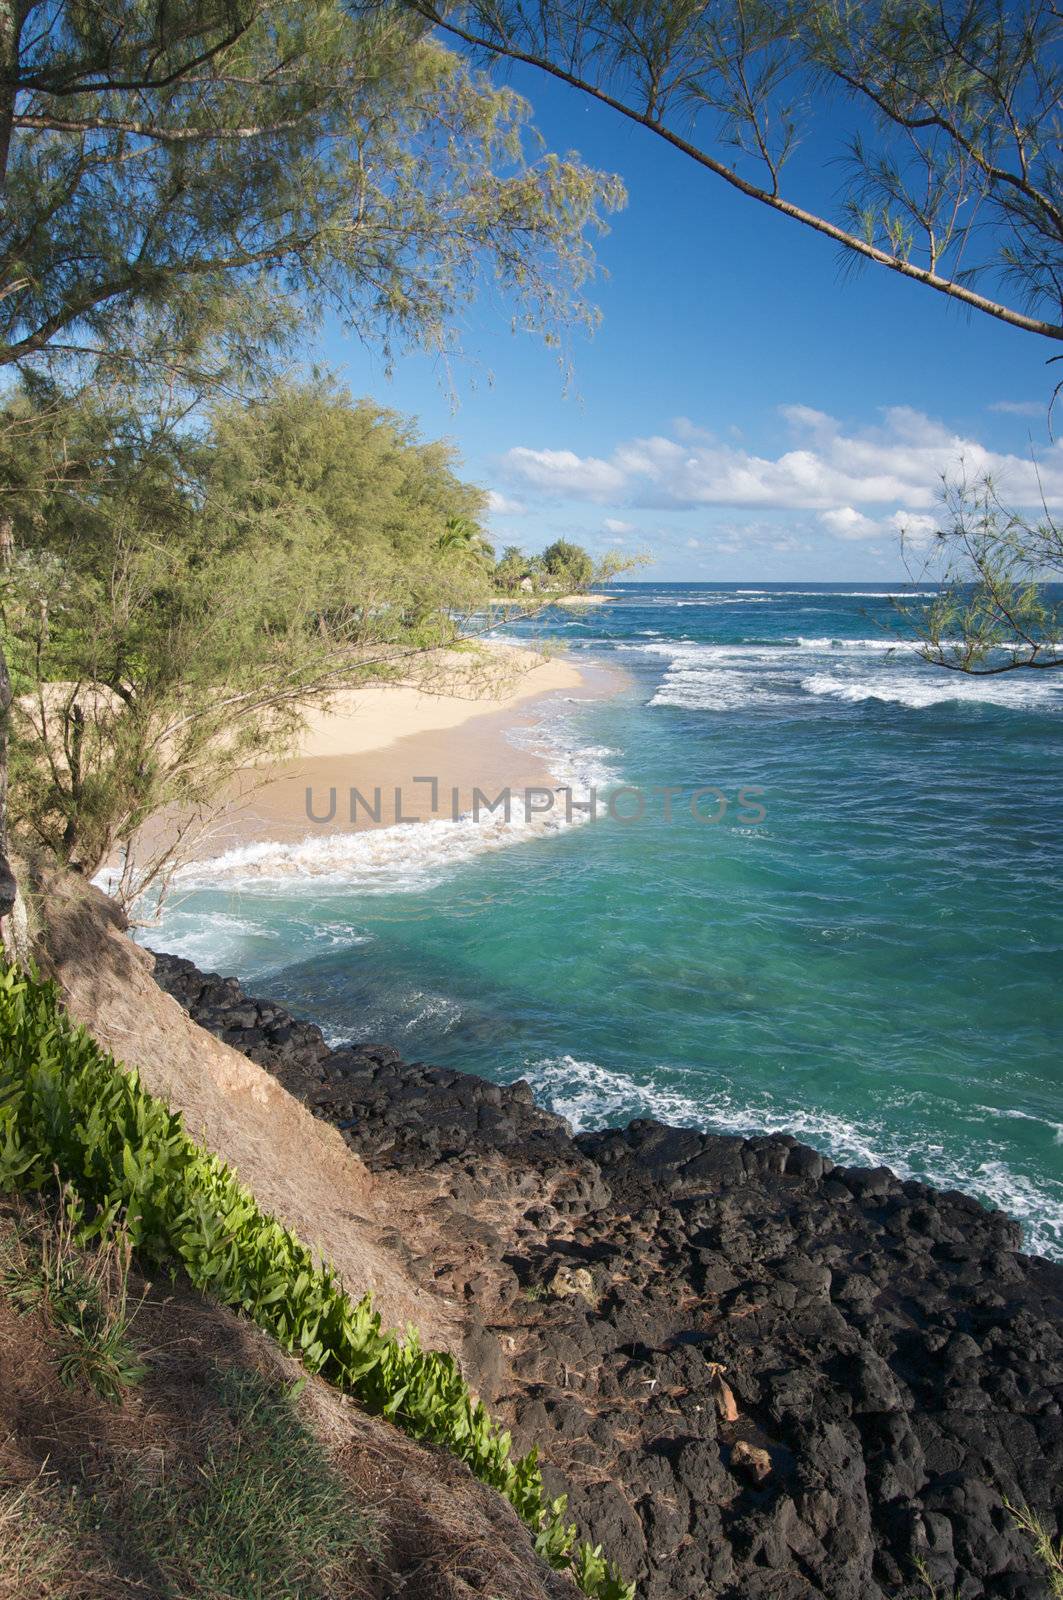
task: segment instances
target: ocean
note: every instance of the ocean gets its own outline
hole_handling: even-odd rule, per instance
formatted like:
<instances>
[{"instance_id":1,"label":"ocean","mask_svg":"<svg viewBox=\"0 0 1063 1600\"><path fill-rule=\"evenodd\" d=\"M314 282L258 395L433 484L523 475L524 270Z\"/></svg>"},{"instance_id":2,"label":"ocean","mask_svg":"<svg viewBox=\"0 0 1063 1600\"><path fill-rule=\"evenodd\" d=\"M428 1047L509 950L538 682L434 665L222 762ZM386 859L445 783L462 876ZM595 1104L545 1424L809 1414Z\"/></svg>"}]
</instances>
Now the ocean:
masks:
<instances>
[{"instance_id":1,"label":"ocean","mask_svg":"<svg viewBox=\"0 0 1063 1600\"><path fill-rule=\"evenodd\" d=\"M331 1040L387 1040L405 1054L507 1081L520 1076L578 1128L622 1124L637 1115L726 1132L786 1130L843 1162L879 1165L978 1197L1022 1221L1028 1248L1063 1260L1063 928L1060 916L1063 684L1036 672L975 679L931 668L915 655L888 585L634 584L614 586L612 604L582 613L553 612L516 632L559 639L581 658L621 667L623 688L610 699L543 701L521 739L548 753L556 777L597 816L563 804L526 826L518 803L510 827L490 815L238 852L189 868L146 942L229 974L319 1023Z\"/></svg>"}]
</instances>

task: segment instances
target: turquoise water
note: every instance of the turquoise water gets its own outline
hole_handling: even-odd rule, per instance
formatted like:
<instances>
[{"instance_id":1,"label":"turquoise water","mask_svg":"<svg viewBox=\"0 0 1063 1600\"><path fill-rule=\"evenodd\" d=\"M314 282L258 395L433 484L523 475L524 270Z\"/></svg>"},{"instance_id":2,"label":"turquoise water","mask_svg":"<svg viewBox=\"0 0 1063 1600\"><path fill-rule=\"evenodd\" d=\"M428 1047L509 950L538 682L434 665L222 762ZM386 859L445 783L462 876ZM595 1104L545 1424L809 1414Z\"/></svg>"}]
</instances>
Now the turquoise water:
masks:
<instances>
[{"instance_id":1,"label":"turquoise water","mask_svg":"<svg viewBox=\"0 0 1063 1600\"><path fill-rule=\"evenodd\" d=\"M881 1163L1002 1205L1026 1225L1028 1246L1063 1258L1063 1060L1061 1056L1060 792L1063 686L1034 673L975 680L930 669L894 638L899 619L884 586L623 586L609 607L547 626L576 652L623 667L625 687L611 700L546 702L535 737L577 793L623 784L644 790L645 818L504 829L469 821L240 852L197 870L147 941L232 973L320 1022L330 1037L388 1039L407 1054L505 1079L527 1076L541 1097L584 1128L646 1115L719 1130L787 1129L843 1160ZM657 786L685 786L666 818ZM728 803L706 794L692 817L690 791L712 786ZM640 802L630 793L615 802L628 813Z\"/></svg>"}]
</instances>

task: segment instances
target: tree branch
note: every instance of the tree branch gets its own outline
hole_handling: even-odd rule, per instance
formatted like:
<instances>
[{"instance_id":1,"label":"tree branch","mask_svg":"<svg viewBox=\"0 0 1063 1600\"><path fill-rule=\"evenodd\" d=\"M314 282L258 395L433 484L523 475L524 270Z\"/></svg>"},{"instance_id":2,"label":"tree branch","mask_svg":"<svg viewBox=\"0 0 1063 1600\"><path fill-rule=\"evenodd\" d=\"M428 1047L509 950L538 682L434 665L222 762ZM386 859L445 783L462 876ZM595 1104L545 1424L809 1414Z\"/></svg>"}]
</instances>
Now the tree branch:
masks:
<instances>
[{"instance_id":1,"label":"tree branch","mask_svg":"<svg viewBox=\"0 0 1063 1600\"><path fill-rule=\"evenodd\" d=\"M62 119L41 114L15 114L12 126L21 129L79 134L104 131L123 133L166 143L243 140L283 131L299 126L302 119L292 118L270 124L235 127L187 128L165 128L149 123L107 118Z\"/></svg>"},{"instance_id":2,"label":"tree branch","mask_svg":"<svg viewBox=\"0 0 1063 1600\"><path fill-rule=\"evenodd\" d=\"M449 20L424 0L410 0L414 8L428 21L474 49L532 66L590 96L632 122L643 127L713 173L737 191L827 237L856 254L1016 328L1063 342L1063 326L1036 318L983 295L968 286L893 255L832 222L741 177L739 173L648 115L574 73L544 58L500 40L483 38Z\"/></svg>"},{"instance_id":3,"label":"tree branch","mask_svg":"<svg viewBox=\"0 0 1063 1600\"><path fill-rule=\"evenodd\" d=\"M237 24L225 37L171 71L158 76L145 76L129 79L101 77L87 81L79 80L77 72L68 75L65 82L50 82L46 74L18 76L13 86L17 92L36 91L55 97L63 97L96 93L109 93L156 90L170 87L227 51L245 35L260 15L261 6L256 3L246 21Z\"/></svg>"}]
</instances>

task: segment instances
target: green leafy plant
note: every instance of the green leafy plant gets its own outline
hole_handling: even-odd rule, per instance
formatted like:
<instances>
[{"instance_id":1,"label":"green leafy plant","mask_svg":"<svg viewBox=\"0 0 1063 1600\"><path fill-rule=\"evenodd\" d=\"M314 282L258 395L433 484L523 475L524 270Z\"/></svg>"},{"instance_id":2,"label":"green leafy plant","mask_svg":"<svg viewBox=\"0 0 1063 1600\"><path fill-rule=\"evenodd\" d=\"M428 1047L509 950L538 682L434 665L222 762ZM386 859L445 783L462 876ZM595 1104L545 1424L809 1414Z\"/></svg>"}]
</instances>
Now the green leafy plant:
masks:
<instances>
[{"instance_id":1,"label":"green leafy plant","mask_svg":"<svg viewBox=\"0 0 1063 1600\"><path fill-rule=\"evenodd\" d=\"M179 1116L150 1094L63 1011L54 985L12 967L0 968L0 1036L6 1043L0 1066L0 1189L48 1189L64 1183L77 1207L76 1243L109 1238L118 1224L142 1260L185 1272L195 1288L246 1314L305 1365L414 1437L445 1447L465 1462L477 1478L504 1494L531 1530L537 1551L556 1568L570 1571L585 1593L603 1600L632 1600L634 1589L587 1544L572 1554L577 1530L565 1522L565 1497L547 1501L534 1450L514 1461L509 1436L472 1397L451 1355L423 1350L413 1330L403 1341L384 1330L368 1296L353 1303L327 1264L317 1264L309 1247L261 1209L228 1168L186 1136Z\"/></svg>"},{"instance_id":2,"label":"green leafy plant","mask_svg":"<svg viewBox=\"0 0 1063 1600\"><path fill-rule=\"evenodd\" d=\"M603 1557L601 1544L593 1546L588 1542L583 1542L578 1548L573 1560L573 1574L580 1587L585 1593L597 1596L599 1600L633 1600L635 1585L625 1583L615 1566Z\"/></svg>"}]
</instances>

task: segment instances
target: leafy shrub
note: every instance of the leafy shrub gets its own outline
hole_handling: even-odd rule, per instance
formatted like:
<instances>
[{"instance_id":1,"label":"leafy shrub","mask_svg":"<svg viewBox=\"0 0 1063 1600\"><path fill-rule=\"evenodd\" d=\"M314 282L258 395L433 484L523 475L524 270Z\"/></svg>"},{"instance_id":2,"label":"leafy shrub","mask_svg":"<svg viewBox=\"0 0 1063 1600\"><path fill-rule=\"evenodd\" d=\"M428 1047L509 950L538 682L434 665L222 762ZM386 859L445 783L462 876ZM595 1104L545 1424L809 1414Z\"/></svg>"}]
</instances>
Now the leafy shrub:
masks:
<instances>
[{"instance_id":1,"label":"leafy shrub","mask_svg":"<svg viewBox=\"0 0 1063 1600\"><path fill-rule=\"evenodd\" d=\"M576 1529L565 1522L566 1499L546 1500L535 1452L512 1460L509 1436L472 1397L451 1355L422 1349L413 1330L404 1341L384 1331L368 1296L353 1303L328 1265L317 1265L309 1248L259 1207L229 1169L187 1136L179 1116L144 1090L135 1071L124 1071L62 1008L54 985L10 967L0 967L0 1188L42 1189L65 1182L83 1207L80 1241L106 1236L120 1220L141 1259L183 1270L196 1288L245 1313L307 1366L413 1437L445 1447L465 1462L477 1478L504 1494L531 1530L537 1552L556 1568L570 1571L585 1593L603 1600L633 1600L634 1591L590 1544L573 1551Z\"/></svg>"}]
</instances>

